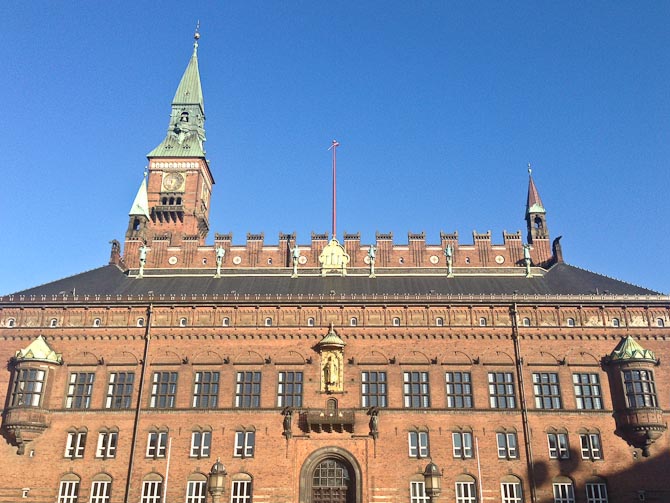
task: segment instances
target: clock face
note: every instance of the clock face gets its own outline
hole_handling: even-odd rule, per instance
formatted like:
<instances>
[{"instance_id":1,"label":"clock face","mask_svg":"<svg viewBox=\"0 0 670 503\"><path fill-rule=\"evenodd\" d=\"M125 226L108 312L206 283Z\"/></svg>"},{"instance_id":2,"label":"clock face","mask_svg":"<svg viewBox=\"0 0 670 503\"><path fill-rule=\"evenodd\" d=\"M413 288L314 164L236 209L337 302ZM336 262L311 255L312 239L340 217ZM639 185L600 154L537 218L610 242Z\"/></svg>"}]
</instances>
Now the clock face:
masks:
<instances>
[{"instance_id":1,"label":"clock face","mask_svg":"<svg viewBox=\"0 0 670 503\"><path fill-rule=\"evenodd\" d=\"M169 191L183 191L183 186L185 179L183 174L179 173L169 173L164 175L163 180L163 186L164 190Z\"/></svg>"}]
</instances>

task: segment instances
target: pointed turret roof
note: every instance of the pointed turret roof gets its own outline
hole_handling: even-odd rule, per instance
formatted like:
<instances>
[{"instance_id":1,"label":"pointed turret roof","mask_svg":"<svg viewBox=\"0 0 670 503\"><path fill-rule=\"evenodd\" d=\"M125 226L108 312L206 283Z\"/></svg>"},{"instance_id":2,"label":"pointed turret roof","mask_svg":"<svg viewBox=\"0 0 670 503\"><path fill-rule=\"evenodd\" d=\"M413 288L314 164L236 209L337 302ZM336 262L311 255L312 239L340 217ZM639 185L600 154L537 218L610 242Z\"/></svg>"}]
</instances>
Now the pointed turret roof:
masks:
<instances>
[{"instance_id":1,"label":"pointed turret roof","mask_svg":"<svg viewBox=\"0 0 670 503\"><path fill-rule=\"evenodd\" d=\"M631 335L621 339L621 340L613 351L609 356L610 361L647 360L645 361L656 362L656 356L651 350L644 349Z\"/></svg>"},{"instance_id":2,"label":"pointed turret roof","mask_svg":"<svg viewBox=\"0 0 670 503\"><path fill-rule=\"evenodd\" d=\"M129 216L143 216L149 219L150 217L148 207L149 209L147 190L146 177L146 173L143 180L137 193L129 213Z\"/></svg>"},{"instance_id":3,"label":"pointed turret roof","mask_svg":"<svg viewBox=\"0 0 670 503\"><path fill-rule=\"evenodd\" d=\"M528 192L526 212L527 215L531 213L546 213L546 211L541 200L539 193L534 183L532 176L532 172L529 166L529 179Z\"/></svg>"},{"instance_id":4,"label":"pointed turret roof","mask_svg":"<svg viewBox=\"0 0 670 503\"><path fill-rule=\"evenodd\" d=\"M24 349L22 349L16 352L15 358L20 361L29 360L49 363L62 364L62 354L58 353L52 350L42 335L40 335Z\"/></svg>"},{"instance_id":5,"label":"pointed turret roof","mask_svg":"<svg viewBox=\"0 0 670 503\"><path fill-rule=\"evenodd\" d=\"M198 104L204 113L204 102L199 71L197 53L198 44L197 37L191 58L183 75L173 99L172 105L191 105Z\"/></svg>"}]
</instances>

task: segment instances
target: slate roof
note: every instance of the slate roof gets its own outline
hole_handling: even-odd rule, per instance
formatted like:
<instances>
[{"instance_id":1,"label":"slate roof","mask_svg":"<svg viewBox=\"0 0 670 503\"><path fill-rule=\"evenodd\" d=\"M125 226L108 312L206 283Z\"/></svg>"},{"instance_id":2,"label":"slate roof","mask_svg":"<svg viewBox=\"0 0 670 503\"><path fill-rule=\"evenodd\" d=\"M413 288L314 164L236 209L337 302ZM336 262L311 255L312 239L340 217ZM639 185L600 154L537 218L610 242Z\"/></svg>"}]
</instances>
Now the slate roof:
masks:
<instances>
[{"instance_id":1,"label":"slate roof","mask_svg":"<svg viewBox=\"0 0 670 503\"><path fill-rule=\"evenodd\" d=\"M394 269L378 270L376 278L370 278L363 274L357 276L352 273L346 277L333 276L323 277L316 275L291 278L291 269L255 270L222 270L222 278L214 278L214 270L145 271L145 278L138 279L124 272L115 265L106 266L16 293L16 295L56 295L60 294L97 295L156 295L229 294L292 295L342 295L395 295L513 295L662 295L657 292L565 264L560 262L541 274L528 278L521 274L484 274L447 278L443 270L408 270L408 274ZM151 276L160 272L166 276Z\"/></svg>"}]
</instances>

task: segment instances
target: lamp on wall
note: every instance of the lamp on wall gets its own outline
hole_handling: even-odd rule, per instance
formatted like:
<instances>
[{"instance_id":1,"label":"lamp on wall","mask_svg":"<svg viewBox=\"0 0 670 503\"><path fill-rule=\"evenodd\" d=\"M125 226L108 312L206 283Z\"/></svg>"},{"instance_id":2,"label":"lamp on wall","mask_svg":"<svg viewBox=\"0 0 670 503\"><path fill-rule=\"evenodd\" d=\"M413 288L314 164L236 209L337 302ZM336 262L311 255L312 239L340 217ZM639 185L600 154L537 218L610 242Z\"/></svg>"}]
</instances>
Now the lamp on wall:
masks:
<instances>
[{"instance_id":1,"label":"lamp on wall","mask_svg":"<svg viewBox=\"0 0 670 503\"><path fill-rule=\"evenodd\" d=\"M426 467L423 473L425 485L426 494L430 497L439 496L441 492L441 482L442 474L437 465L431 461Z\"/></svg>"},{"instance_id":2,"label":"lamp on wall","mask_svg":"<svg viewBox=\"0 0 670 503\"><path fill-rule=\"evenodd\" d=\"M221 503L225 487L225 480L227 473L224 466L218 457L216 462L211 469L208 478L208 491L212 498L212 503Z\"/></svg>"}]
</instances>

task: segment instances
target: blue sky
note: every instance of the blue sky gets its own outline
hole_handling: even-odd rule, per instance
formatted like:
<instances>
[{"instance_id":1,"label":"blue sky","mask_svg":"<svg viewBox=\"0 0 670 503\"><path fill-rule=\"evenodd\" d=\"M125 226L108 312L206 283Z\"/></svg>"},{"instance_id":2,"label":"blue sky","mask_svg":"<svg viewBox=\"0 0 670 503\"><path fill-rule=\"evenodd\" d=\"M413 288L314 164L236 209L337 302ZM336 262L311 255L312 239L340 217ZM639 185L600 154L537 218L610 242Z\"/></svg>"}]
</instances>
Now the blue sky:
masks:
<instances>
[{"instance_id":1,"label":"blue sky","mask_svg":"<svg viewBox=\"0 0 670 503\"><path fill-rule=\"evenodd\" d=\"M425 231L429 243L439 243L439 231L458 231L463 243L472 243L472 231L492 231L494 243L502 243L502 231L525 230L524 211L529 161L544 203L551 237L562 235L564 258L571 264L667 293L670 289L670 197L670 57L670 2L380 2L271 1L163 2L13 2L4 7L1 92L5 102L3 131L0 135L4 182L1 190L0 293L16 291L107 264L110 239L123 240L129 211L146 163L146 154L164 138L174 91L190 57L195 22L201 20L200 67L205 98L208 155L215 180L210 221L213 232L233 232L234 243L244 244L247 232L264 232L266 243L275 243L279 232L297 232L299 243L309 243L311 233L330 229L330 142L334 137L342 144L338 151L338 233L361 231L363 244L373 242L376 231L394 233L396 243L406 243L408 231Z\"/></svg>"}]
</instances>

